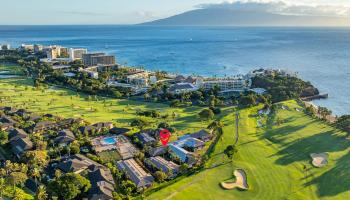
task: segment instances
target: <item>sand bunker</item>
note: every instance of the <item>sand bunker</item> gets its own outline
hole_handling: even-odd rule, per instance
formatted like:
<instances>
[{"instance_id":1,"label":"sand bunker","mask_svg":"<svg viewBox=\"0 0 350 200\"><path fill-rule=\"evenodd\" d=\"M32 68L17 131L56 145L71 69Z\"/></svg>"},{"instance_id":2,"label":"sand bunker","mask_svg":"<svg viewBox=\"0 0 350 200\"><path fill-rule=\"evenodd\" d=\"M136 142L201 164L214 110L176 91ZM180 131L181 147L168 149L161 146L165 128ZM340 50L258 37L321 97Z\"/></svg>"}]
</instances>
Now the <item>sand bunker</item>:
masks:
<instances>
[{"instance_id":1,"label":"sand bunker","mask_svg":"<svg viewBox=\"0 0 350 200\"><path fill-rule=\"evenodd\" d=\"M225 188L223 189L231 190L237 188L241 189L246 190L248 189L247 178L245 171L241 169L238 169L234 171L234 174L236 178L236 181L234 182L221 182L221 187Z\"/></svg>"},{"instance_id":2,"label":"sand bunker","mask_svg":"<svg viewBox=\"0 0 350 200\"><path fill-rule=\"evenodd\" d=\"M316 167L321 168L319 167L323 167L328 164L328 154L326 153L322 153L316 154L318 153L314 153L310 154L310 155L313 160L312 159L312 164Z\"/></svg>"}]
</instances>

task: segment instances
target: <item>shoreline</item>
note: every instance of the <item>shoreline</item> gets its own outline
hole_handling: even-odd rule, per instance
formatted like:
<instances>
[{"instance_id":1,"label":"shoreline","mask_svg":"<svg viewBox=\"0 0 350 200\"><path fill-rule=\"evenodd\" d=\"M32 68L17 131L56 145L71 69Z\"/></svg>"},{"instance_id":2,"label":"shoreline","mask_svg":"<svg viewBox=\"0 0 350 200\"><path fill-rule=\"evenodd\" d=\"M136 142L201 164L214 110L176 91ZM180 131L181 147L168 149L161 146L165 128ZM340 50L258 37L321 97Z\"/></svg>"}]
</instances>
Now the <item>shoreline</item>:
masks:
<instances>
[{"instance_id":1,"label":"shoreline","mask_svg":"<svg viewBox=\"0 0 350 200\"><path fill-rule=\"evenodd\" d=\"M302 99L302 101L306 108L311 106L311 107L315 108L315 109L317 113L318 109L322 106L319 106L315 104L311 101L303 101ZM331 114L331 115L326 116L326 121L327 121L331 123L335 123L337 121L338 117L339 116L335 115ZM322 116L320 114L316 113L316 117L320 119L322 119Z\"/></svg>"}]
</instances>

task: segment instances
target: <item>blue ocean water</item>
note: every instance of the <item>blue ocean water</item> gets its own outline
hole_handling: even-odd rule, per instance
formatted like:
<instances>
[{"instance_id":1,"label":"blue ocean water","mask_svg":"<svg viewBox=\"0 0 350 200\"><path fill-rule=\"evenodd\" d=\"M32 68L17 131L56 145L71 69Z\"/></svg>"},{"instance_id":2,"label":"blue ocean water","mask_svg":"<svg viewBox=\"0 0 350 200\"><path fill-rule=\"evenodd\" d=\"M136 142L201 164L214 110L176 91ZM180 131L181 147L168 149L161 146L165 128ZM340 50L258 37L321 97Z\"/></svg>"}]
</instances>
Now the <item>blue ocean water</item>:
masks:
<instances>
[{"instance_id":1,"label":"blue ocean water","mask_svg":"<svg viewBox=\"0 0 350 200\"><path fill-rule=\"evenodd\" d=\"M0 43L9 43L15 46L25 43L56 44L71 47L84 47L92 51L102 51L116 55L119 63L125 63L131 65L140 66L153 70L165 70L171 72L187 74L195 74L209 76L223 76L244 73L257 68L282 68L297 71L302 78L310 81L322 91L329 93L330 99L315 101L316 104L331 108L334 114L340 115L345 114L350 114L350 61L350 29L344 28L249 28L227 27L158 27L136 26L0 26Z\"/></svg>"}]
</instances>

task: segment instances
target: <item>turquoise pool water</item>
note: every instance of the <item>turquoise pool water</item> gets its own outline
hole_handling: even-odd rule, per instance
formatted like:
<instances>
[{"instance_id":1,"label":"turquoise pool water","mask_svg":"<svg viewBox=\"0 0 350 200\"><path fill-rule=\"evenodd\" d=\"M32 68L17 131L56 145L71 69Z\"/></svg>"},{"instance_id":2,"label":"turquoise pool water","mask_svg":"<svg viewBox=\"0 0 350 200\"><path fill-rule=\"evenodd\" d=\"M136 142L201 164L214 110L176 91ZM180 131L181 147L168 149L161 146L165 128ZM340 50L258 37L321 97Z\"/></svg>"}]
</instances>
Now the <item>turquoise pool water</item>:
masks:
<instances>
[{"instance_id":1,"label":"turquoise pool water","mask_svg":"<svg viewBox=\"0 0 350 200\"><path fill-rule=\"evenodd\" d=\"M111 145L115 144L117 142L116 139L117 138L111 137L106 137L108 138L104 138L103 141L104 144Z\"/></svg>"}]
</instances>

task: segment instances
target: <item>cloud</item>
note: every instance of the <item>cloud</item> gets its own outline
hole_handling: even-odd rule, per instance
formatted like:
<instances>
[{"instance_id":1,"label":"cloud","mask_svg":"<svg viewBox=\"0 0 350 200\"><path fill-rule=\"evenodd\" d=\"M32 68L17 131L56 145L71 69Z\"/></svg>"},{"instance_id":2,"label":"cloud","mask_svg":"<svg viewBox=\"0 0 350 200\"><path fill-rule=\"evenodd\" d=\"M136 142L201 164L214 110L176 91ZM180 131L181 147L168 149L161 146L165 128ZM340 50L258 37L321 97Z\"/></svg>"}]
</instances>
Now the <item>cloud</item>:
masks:
<instances>
[{"instance_id":1,"label":"cloud","mask_svg":"<svg viewBox=\"0 0 350 200\"><path fill-rule=\"evenodd\" d=\"M109 14L105 13L90 12L86 11L87 12L83 11L58 11L58 13L70 15L88 16L109 16Z\"/></svg>"},{"instance_id":2,"label":"cloud","mask_svg":"<svg viewBox=\"0 0 350 200\"><path fill-rule=\"evenodd\" d=\"M215 9L227 9L243 11L267 12L269 13L289 15L315 16L333 16L346 17L350 16L350 6L332 5L323 5L317 4L319 5L313 4L309 5L303 4L294 4L289 2L283 1L262 1L256 0L254 1L248 0L244 1L229 1L218 4L202 4L197 6L198 8Z\"/></svg>"},{"instance_id":3,"label":"cloud","mask_svg":"<svg viewBox=\"0 0 350 200\"><path fill-rule=\"evenodd\" d=\"M149 19L156 18L157 16L155 12L147 11L136 11L135 14L140 17L143 18Z\"/></svg>"}]
</instances>

